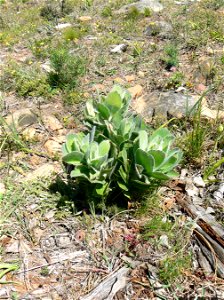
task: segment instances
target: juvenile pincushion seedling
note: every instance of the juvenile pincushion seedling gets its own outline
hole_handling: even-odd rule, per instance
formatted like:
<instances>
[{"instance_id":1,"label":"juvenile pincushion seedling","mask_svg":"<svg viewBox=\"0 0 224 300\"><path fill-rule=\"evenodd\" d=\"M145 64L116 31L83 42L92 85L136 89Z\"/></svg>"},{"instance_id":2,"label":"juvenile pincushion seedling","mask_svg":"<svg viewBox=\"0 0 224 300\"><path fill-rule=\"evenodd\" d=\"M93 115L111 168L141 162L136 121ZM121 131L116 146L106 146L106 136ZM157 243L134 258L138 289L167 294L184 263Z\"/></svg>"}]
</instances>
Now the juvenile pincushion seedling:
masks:
<instances>
[{"instance_id":1,"label":"juvenile pincushion seedling","mask_svg":"<svg viewBox=\"0 0 224 300\"><path fill-rule=\"evenodd\" d=\"M66 141L63 146L63 161L67 164L72 166L70 177L76 179L78 184L85 185L84 191L88 191L89 202L96 198L99 204L103 200L109 199L112 193L121 193L127 198L131 198L133 191L147 189L154 183L160 183L169 179L177 175L173 170L181 160L182 152L177 148L172 148L174 137L165 127L154 131L150 134L150 130L141 118L129 110L131 95L119 86L114 86L113 90L105 97L100 95L99 99L87 102L85 112L85 123L89 132L68 135Z\"/></svg>"}]
</instances>

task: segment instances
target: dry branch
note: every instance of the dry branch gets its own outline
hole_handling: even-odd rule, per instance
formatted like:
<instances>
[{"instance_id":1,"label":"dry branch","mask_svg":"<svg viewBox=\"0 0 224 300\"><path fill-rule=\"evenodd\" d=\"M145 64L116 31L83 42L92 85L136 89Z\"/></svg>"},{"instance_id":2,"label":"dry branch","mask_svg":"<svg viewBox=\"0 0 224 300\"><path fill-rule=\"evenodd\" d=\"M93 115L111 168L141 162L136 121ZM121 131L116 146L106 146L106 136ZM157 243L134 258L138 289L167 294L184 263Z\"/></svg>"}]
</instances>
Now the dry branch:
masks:
<instances>
[{"instance_id":1,"label":"dry branch","mask_svg":"<svg viewBox=\"0 0 224 300\"><path fill-rule=\"evenodd\" d=\"M112 300L114 296L115 296L117 292L125 287L127 283L127 276L130 269L126 267L122 267L122 268L115 272L110 275L103 281L93 290L87 295L80 298L80 300Z\"/></svg>"},{"instance_id":2,"label":"dry branch","mask_svg":"<svg viewBox=\"0 0 224 300\"><path fill-rule=\"evenodd\" d=\"M204 255L207 259L209 263L212 267L215 273L222 278L224 278L224 228L217 222L213 216L207 213L203 207L193 205L193 204L187 201L182 199L178 199L178 203L181 205L185 212L186 212L196 221L197 225L194 231L195 236L199 246Z\"/></svg>"}]
</instances>

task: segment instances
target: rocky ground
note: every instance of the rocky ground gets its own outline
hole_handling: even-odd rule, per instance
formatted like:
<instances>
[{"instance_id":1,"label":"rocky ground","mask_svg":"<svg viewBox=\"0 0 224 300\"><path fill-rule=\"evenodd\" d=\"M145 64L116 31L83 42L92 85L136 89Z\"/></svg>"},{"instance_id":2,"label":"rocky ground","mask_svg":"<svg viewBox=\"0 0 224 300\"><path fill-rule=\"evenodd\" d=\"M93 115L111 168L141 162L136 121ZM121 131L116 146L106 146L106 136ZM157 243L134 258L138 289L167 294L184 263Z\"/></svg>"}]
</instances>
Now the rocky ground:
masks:
<instances>
[{"instance_id":1,"label":"rocky ground","mask_svg":"<svg viewBox=\"0 0 224 300\"><path fill-rule=\"evenodd\" d=\"M224 171L222 162L224 141L223 126L224 110L223 95L224 53L223 49L224 33L224 0L184 1L161 0L121 1L82 0L72 1L14 1L0 1L0 108L0 206L1 210L0 227L0 299L199 299L224 299L224 241L223 237L224 213ZM155 127L166 124L177 137L176 143L184 152L184 160L179 169L180 177L160 188L156 195L148 195L134 203L130 202L125 210L113 212L109 210L101 214L95 212L94 207L82 209L76 206L73 187L67 180L65 169L61 161L61 146L68 133L83 130L82 117L85 102L101 93L107 93L114 84L120 84L129 90L132 95L132 109L142 115L148 123ZM200 102L199 110L194 110Z\"/></svg>"}]
</instances>

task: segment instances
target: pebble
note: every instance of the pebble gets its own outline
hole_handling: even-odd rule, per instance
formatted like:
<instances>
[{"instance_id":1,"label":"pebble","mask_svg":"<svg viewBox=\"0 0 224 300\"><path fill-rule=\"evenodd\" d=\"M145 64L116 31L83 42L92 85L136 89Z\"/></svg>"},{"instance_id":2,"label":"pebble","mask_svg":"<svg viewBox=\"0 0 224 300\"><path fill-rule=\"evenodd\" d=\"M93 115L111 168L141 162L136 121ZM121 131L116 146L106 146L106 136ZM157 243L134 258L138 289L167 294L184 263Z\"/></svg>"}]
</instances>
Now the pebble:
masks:
<instances>
[{"instance_id":1,"label":"pebble","mask_svg":"<svg viewBox=\"0 0 224 300\"><path fill-rule=\"evenodd\" d=\"M71 27L73 25L70 23L62 23L57 25L54 27L58 30L61 30L68 27Z\"/></svg>"},{"instance_id":2,"label":"pebble","mask_svg":"<svg viewBox=\"0 0 224 300\"><path fill-rule=\"evenodd\" d=\"M193 183L198 187L205 187L205 183L201 176L197 176L193 178Z\"/></svg>"},{"instance_id":3,"label":"pebble","mask_svg":"<svg viewBox=\"0 0 224 300\"><path fill-rule=\"evenodd\" d=\"M110 52L113 53L117 53L121 54L121 53L126 51L128 46L129 45L124 44L120 44L118 45L111 50Z\"/></svg>"}]
</instances>

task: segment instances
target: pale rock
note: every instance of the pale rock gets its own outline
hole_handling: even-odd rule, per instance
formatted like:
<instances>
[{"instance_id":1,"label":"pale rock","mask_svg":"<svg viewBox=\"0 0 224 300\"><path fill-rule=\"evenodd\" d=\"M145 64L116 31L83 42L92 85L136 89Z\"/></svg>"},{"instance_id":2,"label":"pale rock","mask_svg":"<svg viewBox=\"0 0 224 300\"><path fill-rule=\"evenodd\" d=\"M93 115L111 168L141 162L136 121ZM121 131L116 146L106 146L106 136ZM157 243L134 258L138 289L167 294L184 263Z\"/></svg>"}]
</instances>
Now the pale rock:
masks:
<instances>
[{"instance_id":1,"label":"pale rock","mask_svg":"<svg viewBox=\"0 0 224 300\"><path fill-rule=\"evenodd\" d=\"M172 117L181 118L184 116L188 115L194 111L200 98L198 95L186 95L182 93L176 93L172 91L164 92L158 93L159 92L154 92L148 95L144 95L144 97L140 97L132 100L132 108L142 115L147 121L151 121L153 117L157 117L163 119L167 119L168 116ZM206 99L203 99L202 102L201 117L211 119L217 119L215 118L224 119L224 111L212 110L208 108Z\"/></svg>"},{"instance_id":2,"label":"pale rock","mask_svg":"<svg viewBox=\"0 0 224 300\"><path fill-rule=\"evenodd\" d=\"M135 75L127 75L126 74L125 79L127 82L131 82L135 80L135 78L136 80Z\"/></svg>"},{"instance_id":3,"label":"pale rock","mask_svg":"<svg viewBox=\"0 0 224 300\"><path fill-rule=\"evenodd\" d=\"M211 74L213 71L215 64L214 60L211 58L203 57L199 59L199 68L201 73L203 77L208 78Z\"/></svg>"},{"instance_id":4,"label":"pale rock","mask_svg":"<svg viewBox=\"0 0 224 300\"><path fill-rule=\"evenodd\" d=\"M106 87L102 84L95 84L92 88L93 91L103 91L105 88Z\"/></svg>"},{"instance_id":5,"label":"pale rock","mask_svg":"<svg viewBox=\"0 0 224 300\"><path fill-rule=\"evenodd\" d=\"M53 210L52 210L48 211L48 212L44 214L44 218L48 220L53 219L55 214L55 211Z\"/></svg>"},{"instance_id":6,"label":"pale rock","mask_svg":"<svg viewBox=\"0 0 224 300\"><path fill-rule=\"evenodd\" d=\"M198 84L195 88L197 92L203 92L208 88L203 84Z\"/></svg>"},{"instance_id":7,"label":"pale rock","mask_svg":"<svg viewBox=\"0 0 224 300\"><path fill-rule=\"evenodd\" d=\"M161 245L169 249L170 247L168 237L167 235L161 235L159 239L160 245Z\"/></svg>"},{"instance_id":8,"label":"pale rock","mask_svg":"<svg viewBox=\"0 0 224 300\"><path fill-rule=\"evenodd\" d=\"M120 44L114 47L114 48L109 51L112 53L117 53L121 54L121 53L126 51L128 46L129 45L124 44Z\"/></svg>"},{"instance_id":9,"label":"pale rock","mask_svg":"<svg viewBox=\"0 0 224 300\"><path fill-rule=\"evenodd\" d=\"M51 163L47 163L42 165L32 172L29 172L26 177L23 181L33 181L38 179L39 178L46 178L50 177L54 172L55 174L55 169L54 165L50 164Z\"/></svg>"},{"instance_id":10,"label":"pale rock","mask_svg":"<svg viewBox=\"0 0 224 300\"><path fill-rule=\"evenodd\" d=\"M25 128L22 133L22 135L26 141L33 141L37 139L37 133L35 128L29 127L27 128Z\"/></svg>"},{"instance_id":11,"label":"pale rock","mask_svg":"<svg viewBox=\"0 0 224 300\"><path fill-rule=\"evenodd\" d=\"M57 246L61 248L64 248L70 245L71 243L71 238L68 233L62 233L56 236L55 237L55 241Z\"/></svg>"},{"instance_id":12,"label":"pale rock","mask_svg":"<svg viewBox=\"0 0 224 300\"><path fill-rule=\"evenodd\" d=\"M17 128L19 128L32 125L38 122L38 116L34 112L27 108L23 109L21 109L16 111L12 114L7 117L6 120L7 124L13 126L14 126Z\"/></svg>"},{"instance_id":13,"label":"pale rock","mask_svg":"<svg viewBox=\"0 0 224 300\"><path fill-rule=\"evenodd\" d=\"M51 61L46 61L45 63L41 64L41 68L47 73L54 72L54 69L51 67L50 62Z\"/></svg>"},{"instance_id":14,"label":"pale rock","mask_svg":"<svg viewBox=\"0 0 224 300\"><path fill-rule=\"evenodd\" d=\"M187 180L186 178L186 185L185 189L188 196L192 197L200 195L199 194L199 189L193 184L192 179L188 178Z\"/></svg>"},{"instance_id":15,"label":"pale rock","mask_svg":"<svg viewBox=\"0 0 224 300\"><path fill-rule=\"evenodd\" d=\"M54 27L58 30L62 30L66 28L70 27L73 25L70 23L62 23L57 25Z\"/></svg>"},{"instance_id":16,"label":"pale rock","mask_svg":"<svg viewBox=\"0 0 224 300\"><path fill-rule=\"evenodd\" d=\"M52 139L48 140L44 145L44 147L49 155L52 156L58 155L61 151L61 144L59 142Z\"/></svg>"},{"instance_id":17,"label":"pale rock","mask_svg":"<svg viewBox=\"0 0 224 300\"><path fill-rule=\"evenodd\" d=\"M199 206L203 205L203 199L201 197L195 196L193 194L192 199L192 201L194 205Z\"/></svg>"},{"instance_id":18,"label":"pale rock","mask_svg":"<svg viewBox=\"0 0 224 300\"><path fill-rule=\"evenodd\" d=\"M186 169L181 169L180 180L184 180L186 177L188 173L188 170Z\"/></svg>"},{"instance_id":19,"label":"pale rock","mask_svg":"<svg viewBox=\"0 0 224 300\"><path fill-rule=\"evenodd\" d=\"M193 179L193 183L198 187L205 187L205 183L201 176L195 176Z\"/></svg>"},{"instance_id":20,"label":"pale rock","mask_svg":"<svg viewBox=\"0 0 224 300\"><path fill-rule=\"evenodd\" d=\"M7 253L19 253L19 241L17 240L12 240L12 242L10 244L6 245L5 249L3 250Z\"/></svg>"},{"instance_id":21,"label":"pale rock","mask_svg":"<svg viewBox=\"0 0 224 300\"><path fill-rule=\"evenodd\" d=\"M7 288L3 287L1 287L0 292L0 299L9 299L9 290ZM1 278L1 281L3 281L3 278Z\"/></svg>"},{"instance_id":22,"label":"pale rock","mask_svg":"<svg viewBox=\"0 0 224 300\"><path fill-rule=\"evenodd\" d=\"M135 86L128 89L128 90L132 96L132 98L135 98L141 96L143 91L143 87L140 85L139 84L135 85Z\"/></svg>"},{"instance_id":23,"label":"pale rock","mask_svg":"<svg viewBox=\"0 0 224 300\"><path fill-rule=\"evenodd\" d=\"M42 118L43 121L45 126L47 127L45 128L51 129L49 130L56 131L62 129L63 127L59 120L54 116L50 115L44 115Z\"/></svg>"},{"instance_id":24,"label":"pale rock","mask_svg":"<svg viewBox=\"0 0 224 300\"><path fill-rule=\"evenodd\" d=\"M89 16L80 16L79 19L81 22L87 22L93 19Z\"/></svg>"},{"instance_id":25,"label":"pale rock","mask_svg":"<svg viewBox=\"0 0 224 300\"><path fill-rule=\"evenodd\" d=\"M206 210L206 214L215 214L215 210L211 207L207 207Z\"/></svg>"},{"instance_id":26,"label":"pale rock","mask_svg":"<svg viewBox=\"0 0 224 300\"><path fill-rule=\"evenodd\" d=\"M145 35L150 37L152 36L156 36L160 37L164 39L168 39L171 37L173 30L172 25L164 21L157 21L149 23L145 30Z\"/></svg>"},{"instance_id":27,"label":"pale rock","mask_svg":"<svg viewBox=\"0 0 224 300\"><path fill-rule=\"evenodd\" d=\"M116 77L113 81L116 83L120 84L124 84L125 82L122 78L118 77Z\"/></svg>"},{"instance_id":28,"label":"pale rock","mask_svg":"<svg viewBox=\"0 0 224 300\"><path fill-rule=\"evenodd\" d=\"M217 119L224 119L224 111L218 110L214 110L209 108L205 106L202 106L201 112L201 116L205 118L216 120Z\"/></svg>"},{"instance_id":29,"label":"pale rock","mask_svg":"<svg viewBox=\"0 0 224 300\"><path fill-rule=\"evenodd\" d=\"M144 13L145 9L149 9L153 11L154 12L158 12L162 11L164 7L163 6L158 0L141 0L138 2L136 2L122 6L117 12L119 14L127 13L131 7L136 7L139 11Z\"/></svg>"},{"instance_id":30,"label":"pale rock","mask_svg":"<svg viewBox=\"0 0 224 300\"><path fill-rule=\"evenodd\" d=\"M138 71L138 76L141 78L145 78L145 73L142 71Z\"/></svg>"}]
</instances>

